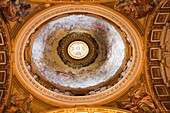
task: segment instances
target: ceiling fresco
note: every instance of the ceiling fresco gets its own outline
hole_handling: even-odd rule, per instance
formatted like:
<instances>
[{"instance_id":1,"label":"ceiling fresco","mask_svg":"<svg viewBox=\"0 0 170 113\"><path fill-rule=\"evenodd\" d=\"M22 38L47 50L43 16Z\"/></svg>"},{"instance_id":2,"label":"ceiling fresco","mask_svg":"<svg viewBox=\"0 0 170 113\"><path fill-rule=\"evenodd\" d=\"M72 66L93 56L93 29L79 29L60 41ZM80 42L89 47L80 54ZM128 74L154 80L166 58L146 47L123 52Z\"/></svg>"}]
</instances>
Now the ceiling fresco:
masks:
<instances>
[{"instance_id":1,"label":"ceiling fresco","mask_svg":"<svg viewBox=\"0 0 170 113\"><path fill-rule=\"evenodd\" d=\"M53 21L47 24L41 31L37 37L34 41L32 48L32 58L37 68L46 79L54 83L64 86L75 88L85 88L91 86L93 86L106 81L110 78L113 77L116 72L120 67L125 56L125 51L124 53L125 46L120 35L119 34L112 25L105 21L100 19L88 16L82 15L69 15L71 16L61 18ZM93 38L94 38L99 46L99 51L95 50L98 52L98 56L92 64L79 68L77 67L73 68L69 66L64 64L59 56L60 56L56 51L56 49L60 40L67 35L74 32L76 32L74 38L77 37L75 40L83 40L87 36L83 33L91 34ZM89 55L93 54L92 50L98 48L89 46ZM86 59L82 59L82 63L86 62ZM67 36L67 39L72 38L72 34L70 37ZM68 50L68 46L63 46ZM68 43L66 41L62 43ZM74 43L74 40L73 41L70 42ZM81 33L82 35L78 35Z\"/></svg>"},{"instance_id":2,"label":"ceiling fresco","mask_svg":"<svg viewBox=\"0 0 170 113\"><path fill-rule=\"evenodd\" d=\"M32 4L27 3L27 0L1 0L0 5L0 6L3 11L3 16L9 21L16 21L20 22L23 21L23 17L27 15L29 13L34 10L34 8Z\"/></svg>"}]
</instances>

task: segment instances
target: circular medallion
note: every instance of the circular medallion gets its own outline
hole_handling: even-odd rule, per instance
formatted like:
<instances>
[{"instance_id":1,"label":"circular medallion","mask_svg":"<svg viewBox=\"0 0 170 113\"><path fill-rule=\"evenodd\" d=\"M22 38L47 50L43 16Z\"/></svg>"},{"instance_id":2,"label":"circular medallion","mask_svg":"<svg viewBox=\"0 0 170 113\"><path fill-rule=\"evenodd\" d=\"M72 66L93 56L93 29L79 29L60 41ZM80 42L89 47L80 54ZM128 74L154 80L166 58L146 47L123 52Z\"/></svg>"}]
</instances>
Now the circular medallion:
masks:
<instances>
[{"instance_id":1,"label":"circular medallion","mask_svg":"<svg viewBox=\"0 0 170 113\"><path fill-rule=\"evenodd\" d=\"M85 57L86 57L89 52L89 48L87 44L85 42L81 41L75 41L71 43L68 47L68 52L69 56L75 59L81 59Z\"/></svg>"}]
</instances>

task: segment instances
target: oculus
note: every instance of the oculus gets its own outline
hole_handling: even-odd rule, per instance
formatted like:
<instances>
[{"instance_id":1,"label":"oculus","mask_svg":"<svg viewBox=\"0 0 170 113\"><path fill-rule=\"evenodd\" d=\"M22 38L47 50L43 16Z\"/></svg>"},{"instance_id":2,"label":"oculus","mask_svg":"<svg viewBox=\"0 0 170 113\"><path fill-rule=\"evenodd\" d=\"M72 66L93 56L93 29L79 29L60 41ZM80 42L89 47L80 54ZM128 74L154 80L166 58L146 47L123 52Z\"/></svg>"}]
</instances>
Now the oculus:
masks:
<instances>
[{"instance_id":1,"label":"oculus","mask_svg":"<svg viewBox=\"0 0 170 113\"><path fill-rule=\"evenodd\" d=\"M85 42L81 41L75 41L71 43L68 47L68 52L69 56L75 59L81 59L85 57L86 57L89 52L89 48L87 44Z\"/></svg>"}]
</instances>

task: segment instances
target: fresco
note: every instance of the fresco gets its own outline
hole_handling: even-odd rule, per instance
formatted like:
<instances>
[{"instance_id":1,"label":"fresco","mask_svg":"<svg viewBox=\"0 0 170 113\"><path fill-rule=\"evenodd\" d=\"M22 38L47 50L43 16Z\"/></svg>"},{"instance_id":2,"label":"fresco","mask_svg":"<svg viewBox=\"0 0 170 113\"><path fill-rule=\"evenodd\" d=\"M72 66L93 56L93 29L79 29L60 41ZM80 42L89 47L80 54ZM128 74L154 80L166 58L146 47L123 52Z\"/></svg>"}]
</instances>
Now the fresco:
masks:
<instances>
[{"instance_id":1,"label":"fresco","mask_svg":"<svg viewBox=\"0 0 170 113\"><path fill-rule=\"evenodd\" d=\"M18 22L22 21L22 17L26 16L29 12L31 12L34 8L32 5L27 3L27 0L1 0L0 3L0 7L2 10L3 14L7 20L12 21L18 21Z\"/></svg>"},{"instance_id":2,"label":"fresco","mask_svg":"<svg viewBox=\"0 0 170 113\"><path fill-rule=\"evenodd\" d=\"M86 88L90 86L93 86L106 81L110 78L114 76L114 75L120 67L125 56L125 46L119 34L112 25L111 25L105 21L100 19L88 16L82 15L72 15L65 17L49 22L41 31L35 40L32 49L32 58L37 68L46 79L51 82L57 84L68 87L75 88ZM87 32L93 35L99 46L99 54L94 63L86 67L83 67L79 69L74 69L64 64L57 53L56 50L59 40L60 40L65 36L72 32Z\"/></svg>"},{"instance_id":3,"label":"fresco","mask_svg":"<svg viewBox=\"0 0 170 113\"><path fill-rule=\"evenodd\" d=\"M159 109L157 109L151 96L146 90L146 88L145 87L143 82L142 84L140 80L139 82L135 84L131 87L130 91L127 95L128 99L128 102L117 102L117 104L120 103L118 104L122 106L119 108L121 108L132 111L134 113L160 113ZM137 85L141 87L136 88L135 88ZM140 85L141 83L141 86Z\"/></svg>"},{"instance_id":4,"label":"fresco","mask_svg":"<svg viewBox=\"0 0 170 113\"><path fill-rule=\"evenodd\" d=\"M9 113L31 113L32 112L32 108L31 104L33 99L32 95L26 96L28 97L23 97L23 95L18 93L17 91L16 93L12 94L10 100L10 105L8 107L6 112Z\"/></svg>"},{"instance_id":5,"label":"fresco","mask_svg":"<svg viewBox=\"0 0 170 113\"><path fill-rule=\"evenodd\" d=\"M114 5L114 9L118 11L122 12L129 15L134 18L138 19L144 17L148 14L158 5L161 0L118 0L118 2Z\"/></svg>"}]
</instances>

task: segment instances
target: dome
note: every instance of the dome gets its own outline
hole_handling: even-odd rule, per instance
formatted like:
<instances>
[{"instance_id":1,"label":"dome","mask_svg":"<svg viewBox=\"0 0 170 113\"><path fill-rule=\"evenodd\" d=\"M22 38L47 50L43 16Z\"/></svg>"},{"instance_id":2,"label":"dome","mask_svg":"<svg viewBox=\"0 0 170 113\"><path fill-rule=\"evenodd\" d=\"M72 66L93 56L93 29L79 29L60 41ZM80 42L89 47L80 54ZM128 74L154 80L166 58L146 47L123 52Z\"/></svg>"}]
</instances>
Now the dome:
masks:
<instances>
[{"instance_id":1,"label":"dome","mask_svg":"<svg viewBox=\"0 0 170 113\"><path fill-rule=\"evenodd\" d=\"M141 69L143 56L141 43L139 35L134 26L132 26L130 22L119 14L113 11L108 10L100 6L88 5L67 5L64 6L48 8L43 12L41 12L34 16L21 28L16 37L20 40L15 41L15 51L14 55L17 77L22 84L33 94L44 101L53 105L93 105L102 103L106 103L121 96L131 85L139 75L138 73Z\"/></svg>"},{"instance_id":2,"label":"dome","mask_svg":"<svg viewBox=\"0 0 170 113\"><path fill-rule=\"evenodd\" d=\"M79 14L80 15L72 15L64 17L51 21L44 27L42 29L38 35L35 39L32 46L32 58L35 64L37 69L41 74L44 78L53 83L63 86L73 88L85 88L97 85L108 80L113 77L120 67L125 56L125 45L119 33L115 29L112 25L105 21L97 18L83 15Z\"/></svg>"}]
</instances>

